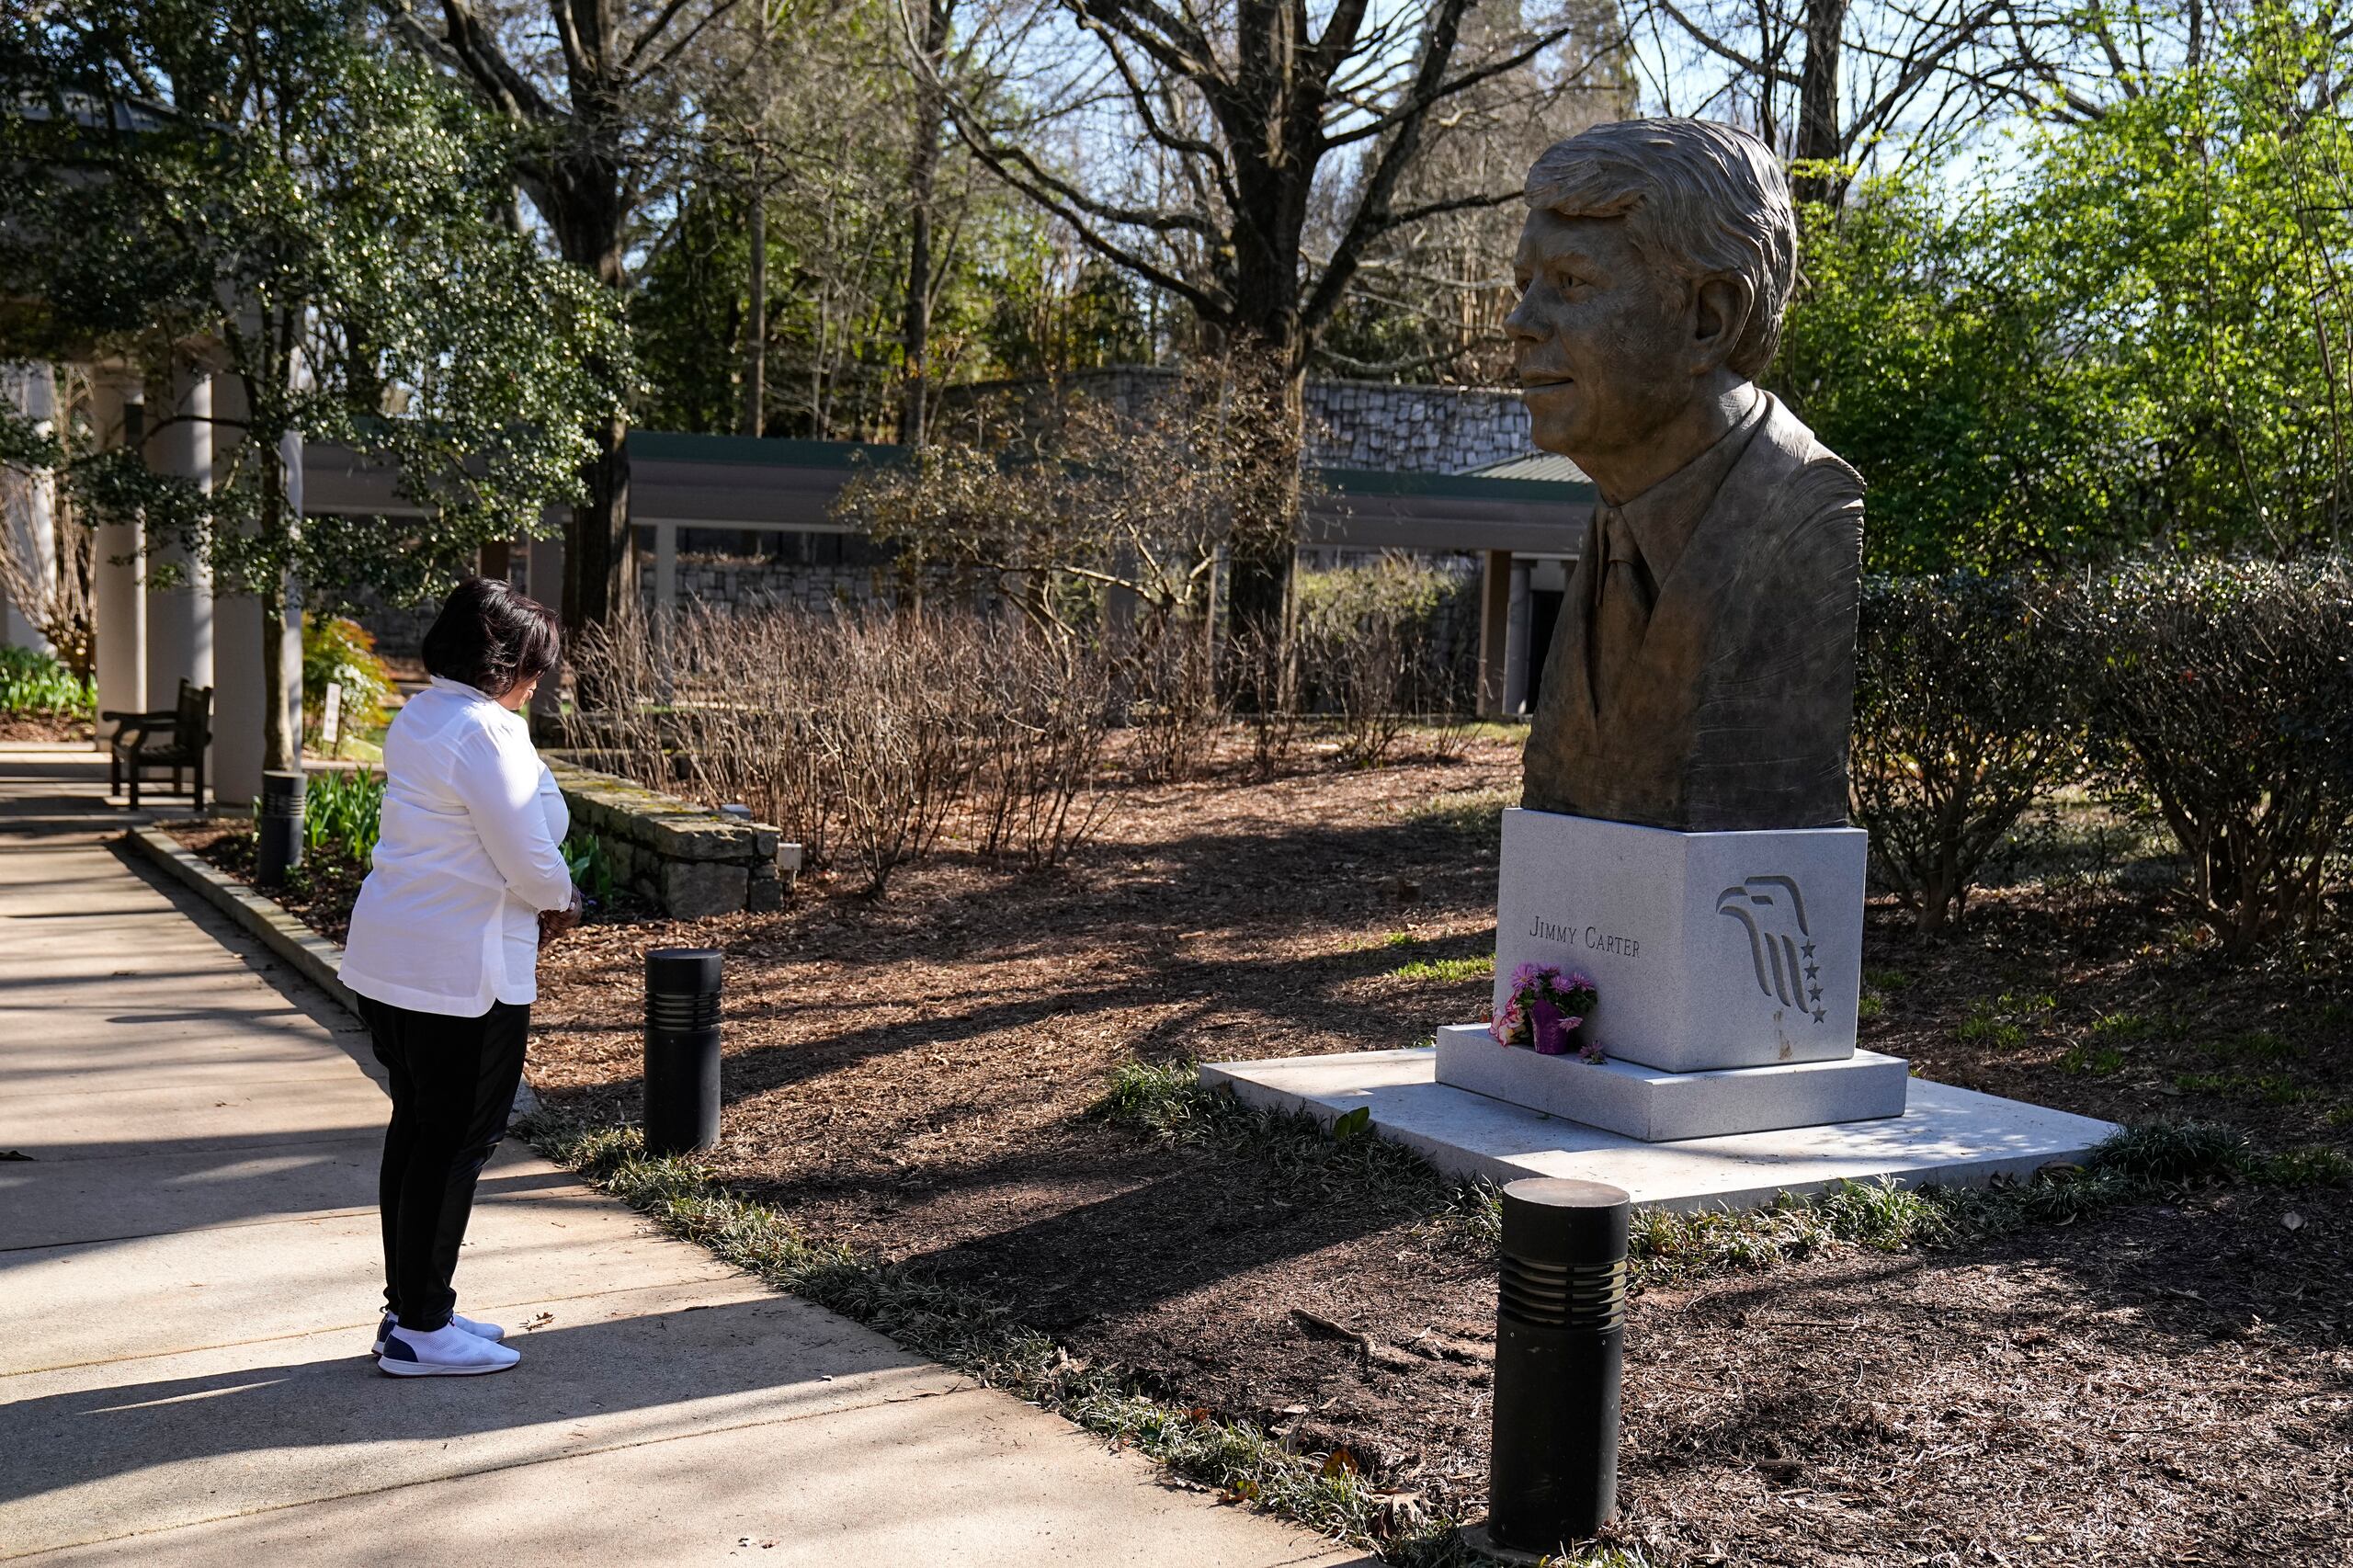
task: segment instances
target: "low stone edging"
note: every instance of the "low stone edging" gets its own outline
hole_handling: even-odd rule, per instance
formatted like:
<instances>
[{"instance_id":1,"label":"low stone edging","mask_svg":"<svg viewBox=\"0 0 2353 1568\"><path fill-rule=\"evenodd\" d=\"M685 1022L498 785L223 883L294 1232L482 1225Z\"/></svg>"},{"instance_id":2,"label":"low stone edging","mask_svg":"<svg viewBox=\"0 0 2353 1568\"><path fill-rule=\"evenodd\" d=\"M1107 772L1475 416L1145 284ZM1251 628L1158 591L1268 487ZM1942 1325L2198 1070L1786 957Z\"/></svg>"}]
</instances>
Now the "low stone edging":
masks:
<instances>
[{"instance_id":1,"label":"low stone edging","mask_svg":"<svg viewBox=\"0 0 2353 1568\"><path fill-rule=\"evenodd\" d=\"M765 912L780 908L789 893L800 861L799 846L782 844L779 828L720 812L609 774L597 772L556 757L544 757L571 811L573 831L593 833L602 843L615 880L676 918L695 918L740 911Z\"/></svg>"},{"instance_id":2,"label":"low stone edging","mask_svg":"<svg viewBox=\"0 0 2353 1568\"><path fill-rule=\"evenodd\" d=\"M339 971L344 950L339 944L315 931L280 905L218 869L176 841L159 826L129 827L123 841L136 852L227 916L357 1018L357 996L340 981ZM519 1084L509 1120L533 1113L540 1105L528 1081Z\"/></svg>"},{"instance_id":3,"label":"low stone edging","mask_svg":"<svg viewBox=\"0 0 2353 1568\"><path fill-rule=\"evenodd\" d=\"M157 826L134 826L127 830L125 841L153 863L198 893L347 1010L357 1015L357 998L338 978L343 950L339 945L312 928L284 908L203 860Z\"/></svg>"}]
</instances>

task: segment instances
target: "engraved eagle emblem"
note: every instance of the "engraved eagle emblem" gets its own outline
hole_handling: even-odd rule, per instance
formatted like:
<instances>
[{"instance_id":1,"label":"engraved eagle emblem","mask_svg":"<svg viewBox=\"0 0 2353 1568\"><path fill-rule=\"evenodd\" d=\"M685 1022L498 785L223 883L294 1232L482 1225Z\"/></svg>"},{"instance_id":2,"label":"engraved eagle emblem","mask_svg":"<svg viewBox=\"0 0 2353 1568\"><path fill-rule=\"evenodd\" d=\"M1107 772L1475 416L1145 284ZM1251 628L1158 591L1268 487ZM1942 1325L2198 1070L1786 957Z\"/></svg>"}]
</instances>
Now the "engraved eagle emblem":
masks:
<instances>
[{"instance_id":1,"label":"engraved eagle emblem","mask_svg":"<svg viewBox=\"0 0 2353 1568\"><path fill-rule=\"evenodd\" d=\"M1759 876L1721 892L1716 907L1719 914L1738 920L1745 931L1755 974L1762 994L1810 1015L1817 1024L1826 1022L1815 943L1811 937L1802 893L1794 879L1784 876Z\"/></svg>"}]
</instances>

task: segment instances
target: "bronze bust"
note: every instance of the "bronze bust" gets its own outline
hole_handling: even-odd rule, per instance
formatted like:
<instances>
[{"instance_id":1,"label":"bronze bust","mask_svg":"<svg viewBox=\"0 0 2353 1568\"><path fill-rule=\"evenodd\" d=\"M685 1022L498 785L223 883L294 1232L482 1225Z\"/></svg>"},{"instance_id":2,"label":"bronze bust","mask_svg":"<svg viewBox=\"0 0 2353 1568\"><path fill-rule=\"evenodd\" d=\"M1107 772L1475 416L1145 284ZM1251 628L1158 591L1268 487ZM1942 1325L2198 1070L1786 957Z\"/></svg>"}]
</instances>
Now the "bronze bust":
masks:
<instances>
[{"instance_id":1,"label":"bronze bust","mask_svg":"<svg viewBox=\"0 0 2353 1568\"><path fill-rule=\"evenodd\" d=\"M1863 482L1756 381L1772 359L1796 268L1796 226L1785 176L1768 147L1745 132L1711 121L1663 119L1597 125L1547 150L1531 167L1516 272L1522 297L1506 322L1537 445L1574 460L1601 494L1557 622L1526 751L1523 804L1534 809L1690 831L1804 828L1846 823Z\"/></svg>"}]
</instances>

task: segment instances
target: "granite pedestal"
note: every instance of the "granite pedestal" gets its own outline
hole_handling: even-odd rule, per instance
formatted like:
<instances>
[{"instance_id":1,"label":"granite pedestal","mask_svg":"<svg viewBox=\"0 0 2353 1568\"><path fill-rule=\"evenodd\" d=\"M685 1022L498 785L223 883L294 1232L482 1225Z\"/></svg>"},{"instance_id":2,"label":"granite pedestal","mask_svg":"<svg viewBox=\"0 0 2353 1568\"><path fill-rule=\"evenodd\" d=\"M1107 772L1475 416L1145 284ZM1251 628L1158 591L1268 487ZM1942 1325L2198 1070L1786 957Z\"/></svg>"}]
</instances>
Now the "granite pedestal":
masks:
<instances>
[{"instance_id":1,"label":"granite pedestal","mask_svg":"<svg viewBox=\"0 0 2353 1568\"><path fill-rule=\"evenodd\" d=\"M1509 1001L1512 971L1524 961L1552 963L1592 978L1600 999L1586 1021L1593 1036L1613 1058L1676 1073L1841 1059L1853 1053L1856 1039L1867 835L1852 828L1692 834L1518 808L1503 812L1495 1006Z\"/></svg>"}]
</instances>

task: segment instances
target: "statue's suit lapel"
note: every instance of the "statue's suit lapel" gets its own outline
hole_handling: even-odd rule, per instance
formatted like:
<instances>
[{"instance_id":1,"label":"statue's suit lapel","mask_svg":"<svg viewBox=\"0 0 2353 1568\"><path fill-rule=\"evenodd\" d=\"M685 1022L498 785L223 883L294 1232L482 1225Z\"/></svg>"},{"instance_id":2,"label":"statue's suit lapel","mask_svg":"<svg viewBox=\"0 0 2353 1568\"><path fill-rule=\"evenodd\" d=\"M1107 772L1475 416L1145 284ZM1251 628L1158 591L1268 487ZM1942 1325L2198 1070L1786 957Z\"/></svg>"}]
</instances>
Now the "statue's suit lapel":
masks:
<instances>
[{"instance_id":1,"label":"statue's suit lapel","mask_svg":"<svg viewBox=\"0 0 2353 1568\"><path fill-rule=\"evenodd\" d=\"M1576 737L1578 751L1589 750L1596 729L1597 716L1590 676L1589 654L1595 574L1602 567L1597 507L1589 519L1580 556L1569 574L1543 676L1548 687L1555 681L1561 682L1560 699L1552 705L1553 713L1569 723Z\"/></svg>"},{"instance_id":2,"label":"statue's suit lapel","mask_svg":"<svg viewBox=\"0 0 2353 1568\"><path fill-rule=\"evenodd\" d=\"M1725 597L1735 591L1745 565L1765 554L1754 531L1765 526L1776 484L1771 477L1784 467L1790 418L1777 400L1769 400L1765 417L1692 532L1686 547L1659 589L1645 631L1640 665L1644 679L1684 683L1687 690L1713 660L1713 630L1726 623Z\"/></svg>"}]
</instances>

